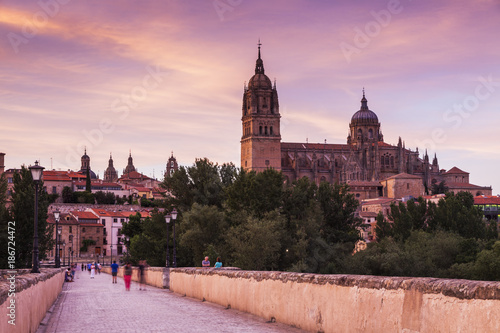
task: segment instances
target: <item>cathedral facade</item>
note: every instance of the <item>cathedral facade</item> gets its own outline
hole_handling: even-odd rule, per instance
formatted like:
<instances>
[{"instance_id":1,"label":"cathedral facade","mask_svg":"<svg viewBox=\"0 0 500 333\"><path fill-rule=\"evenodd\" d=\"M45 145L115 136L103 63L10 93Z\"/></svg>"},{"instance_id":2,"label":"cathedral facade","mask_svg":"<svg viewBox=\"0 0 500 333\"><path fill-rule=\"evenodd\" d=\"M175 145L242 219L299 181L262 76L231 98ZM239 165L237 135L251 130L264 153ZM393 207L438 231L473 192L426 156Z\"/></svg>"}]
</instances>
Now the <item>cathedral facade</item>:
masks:
<instances>
[{"instance_id":1,"label":"cathedral facade","mask_svg":"<svg viewBox=\"0 0 500 333\"><path fill-rule=\"evenodd\" d=\"M403 179L407 180L406 186L410 189L410 178L413 190L418 182L423 192L414 195L421 195L434 184L449 180L446 170L440 170L436 154L431 162L426 151L421 158L418 149L414 151L407 148L400 137L397 145L387 144L384 140L377 115L369 109L364 90L362 95L360 109L353 114L349 126L349 133L345 144L312 143L303 143L281 142L279 103L276 87L265 74L259 43L258 58L256 62L255 73L244 88L242 112L241 165L244 170L262 171L268 168L280 170L289 183L306 176L318 184L324 181L331 183L348 183L358 199L366 199L389 195L386 180ZM471 191L474 195L491 193L491 188L477 186Z\"/></svg>"}]
</instances>

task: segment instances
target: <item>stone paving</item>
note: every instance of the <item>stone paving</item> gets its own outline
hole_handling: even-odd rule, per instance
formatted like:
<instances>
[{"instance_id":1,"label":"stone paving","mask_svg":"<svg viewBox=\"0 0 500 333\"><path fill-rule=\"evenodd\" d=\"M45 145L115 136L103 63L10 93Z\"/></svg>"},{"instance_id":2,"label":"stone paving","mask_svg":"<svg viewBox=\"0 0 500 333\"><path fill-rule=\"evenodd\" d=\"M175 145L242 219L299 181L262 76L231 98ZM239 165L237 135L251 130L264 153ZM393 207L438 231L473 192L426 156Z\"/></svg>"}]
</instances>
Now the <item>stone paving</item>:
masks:
<instances>
[{"instance_id":1,"label":"stone paving","mask_svg":"<svg viewBox=\"0 0 500 333\"><path fill-rule=\"evenodd\" d=\"M90 279L90 274L86 271L76 271L75 282L65 283L61 293L56 301L47 314L36 333L63 332L77 333L82 332L222 332L305 332L299 329L277 323L270 323L261 318L245 313L234 310L228 310L221 306L181 296L164 289L146 286L144 290L139 290L139 283L132 282L130 291L125 291L123 279L119 278L117 285L111 282L111 276L103 273L95 275L95 279Z\"/></svg>"}]
</instances>

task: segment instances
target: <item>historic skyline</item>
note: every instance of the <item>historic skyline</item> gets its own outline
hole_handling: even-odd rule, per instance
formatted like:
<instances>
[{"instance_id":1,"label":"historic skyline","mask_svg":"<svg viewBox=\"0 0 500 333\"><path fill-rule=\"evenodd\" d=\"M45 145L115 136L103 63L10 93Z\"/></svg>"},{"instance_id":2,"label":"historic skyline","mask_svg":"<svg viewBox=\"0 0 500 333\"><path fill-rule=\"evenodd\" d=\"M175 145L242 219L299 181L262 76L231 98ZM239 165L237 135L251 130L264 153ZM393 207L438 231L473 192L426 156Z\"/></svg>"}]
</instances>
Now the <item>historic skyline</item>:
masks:
<instances>
[{"instance_id":1,"label":"historic skyline","mask_svg":"<svg viewBox=\"0 0 500 333\"><path fill-rule=\"evenodd\" d=\"M253 74L259 37L262 43L262 55L267 76L276 80L280 104L282 140L288 142L316 142L345 143L350 119L360 106L361 90L365 86L369 107L378 115L386 143L397 144L400 135L408 148L438 156L440 167L448 170L455 165L470 173L471 184L493 186L493 194L500 193L500 177L497 172L500 161L500 143L496 138L500 121L500 47L493 37L500 27L500 1L486 0L473 2L444 0L428 3L407 0L403 1L272 1L225 0L184 2L124 1L119 4L93 1L44 0L37 2L7 0L0 3L0 74L0 152L6 153L5 168L15 168L38 160L47 168L78 170L85 145L91 160L91 167L102 179L111 151L115 167L119 173L125 168L130 150L137 169L149 176L161 177L172 150L179 164L191 165L196 157L206 157L217 163L232 162L239 166L241 127L241 102L244 84Z\"/></svg>"}]
</instances>

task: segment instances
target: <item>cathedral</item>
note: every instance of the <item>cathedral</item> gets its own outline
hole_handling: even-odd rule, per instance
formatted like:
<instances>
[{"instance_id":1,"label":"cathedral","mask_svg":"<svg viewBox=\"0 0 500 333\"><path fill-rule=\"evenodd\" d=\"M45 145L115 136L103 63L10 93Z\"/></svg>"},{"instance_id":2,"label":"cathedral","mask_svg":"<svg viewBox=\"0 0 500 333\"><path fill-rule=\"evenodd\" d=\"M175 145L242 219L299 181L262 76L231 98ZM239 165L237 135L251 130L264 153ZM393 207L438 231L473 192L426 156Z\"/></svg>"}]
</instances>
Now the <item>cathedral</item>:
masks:
<instances>
[{"instance_id":1,"label":"cathedral","mask_svg":"<svg viewBox=\"0 0 500 333\"><path fill-rule=\"evenodd\" d=\"M378 116L368 108L368 101L363 90L360 109L353 114L349 126L349 131L346 144L309 143L281 142L279 104L276 86L265 74L259 43L255 73L244 88L242 110L241 167L246 170L262 171L268 168L280 170L288 182L292 182L303 177L307 177L318 184L324 181L331 183L348 183L352 191L359 200L391 195L387 184L398 181L407 187L407 191L400 191L401 195L423 195L432 185L445 181L450 190L458 189L470 191L475 195L491 193L491 187L485 187L469 184L469 174L455 167L449 171L439 169L437 155L430 161L427 151L421 158L418 149L414 151L407 149L400 137L397 145L391 145L384 141Z\"/></svg>"}]
</instances>

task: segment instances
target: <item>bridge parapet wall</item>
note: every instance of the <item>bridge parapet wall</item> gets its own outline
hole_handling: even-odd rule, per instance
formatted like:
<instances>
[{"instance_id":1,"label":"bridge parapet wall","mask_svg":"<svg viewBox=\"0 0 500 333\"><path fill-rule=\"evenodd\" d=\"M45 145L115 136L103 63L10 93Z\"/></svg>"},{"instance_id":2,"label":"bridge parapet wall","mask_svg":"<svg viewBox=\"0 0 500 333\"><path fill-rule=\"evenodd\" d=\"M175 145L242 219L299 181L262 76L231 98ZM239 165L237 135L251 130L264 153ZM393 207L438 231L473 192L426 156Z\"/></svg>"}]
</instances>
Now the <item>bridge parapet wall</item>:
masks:
<instances>
[{"instance_id":1,"label":"bridge parapet wall","mask_svg":"<svg viewBox=\"0 0 500 333\"><path fill-rule=\"evenodd\" d=\"M500 332L500 282L495 282L426 278L360 276L350 275L327 275L281 272L240 271L220 269L182 268L170 269L169 275L170 289L174 292L227 307L314 332L403 332L407 333L422 332Z\"/></svg>"},{"instance_id":2,"label":"bridge parapet wall","mask_svg":"<svg viewBox=\"0 0 500 333\"><path fill-rule=\"evenodd\" d=\"M55 301L60 293L63 285L65 268L40 268L40 273L30 273L30 269L17 269L15 275L8 270L0 270L0 332L18 332L22 333L31 332L35 332L45 316L47 311Z\"/></svg>"}]
</instances>

